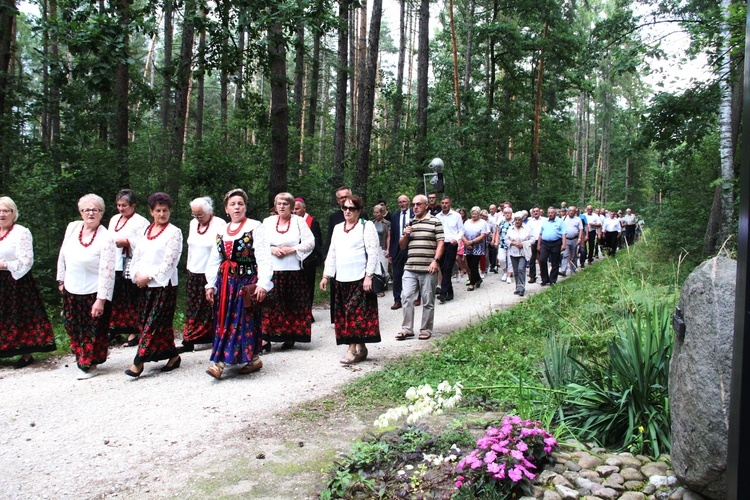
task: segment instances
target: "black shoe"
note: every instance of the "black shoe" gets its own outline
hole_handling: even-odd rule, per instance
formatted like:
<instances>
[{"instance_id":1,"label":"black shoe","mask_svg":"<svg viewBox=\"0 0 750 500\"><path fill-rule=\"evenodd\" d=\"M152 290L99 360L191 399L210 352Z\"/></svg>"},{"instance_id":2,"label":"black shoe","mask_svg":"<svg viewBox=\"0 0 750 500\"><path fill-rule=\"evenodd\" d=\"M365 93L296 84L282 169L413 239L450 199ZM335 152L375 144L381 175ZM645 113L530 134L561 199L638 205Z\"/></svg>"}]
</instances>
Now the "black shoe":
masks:
<instances>
[{"instance_id":1,"label":"black shoe","mask_svg":"<svg viewBox=\"0 0 750 500\"><path fill-rule=\"evenodd\" d=\"M540 286L545 287L545 286L549 286L551 284L548 282L542 282Z\"/></svg>"},{"instance_id":2,"label":"black shoe","mask_svg":"<svg viewBox=\"0 0 750 500\"><path fill-rule=\"evenodd\" d=\"M282 342L281 349L283 350L287 350L293 348L295 344L295 341L287 341L283 343Z\"/></svg>"},{"instance_id":3,"label":"black shoe","mask_svg":"<svg viewBox=\"0 0 750 500\"><path fill-rule=\"evenodd\" d=\"M440 294L436 296L438 300L442 305L446 301L444 296L442 294Z\"/></svg>"},{"instance_id":4,"label":"black shoe","mask_svg":"<svg viewBox=\"0 0 750 500\"><path fill-rule=\"evenodd\" d=\"M446 301L449 301L453 300L454 296L453 292L452 291L445 295L444 296Z\"/></svg>"},{"instance_id":5,"label":"black shoe","mask_svg":"<svg viewBox=\"0 0 750 500\"><path fill-rule=\"evenodd\" d=\"M271 351L271 342L266 341L262 341L261 352L264 353L270 353Z\"/></svg>"},{"instance_id":6,"label":"black shoe","mask_svg":"<svg viewBox=\"0 0 750 500\"><path fill-rule=\"evenodd\" d=\"M483 281L481 278L476 284L475 282L475 288L479 289Z\"/></svg>"},{"instance_id":7,"label":"black shoe","mask_svg":"<svg viewBox=\"0 0 750 500\"><path fill-rule=\"evenodd\" d=\"M22 356L20 359L13 364L13 368L16 369L20 369L25 367L28 366L34 362L33 356L29 356L27 359Z\"/></svg>"},{"instance_id":8,"label":"black shoe","mask_svg":"<svg viewBox=\"0 0 750 500\"><path fill-rule=\"evenodd\" d=\"M435 292L437 296L441 295L442 293L441 287L439 286L437 286Z\"/></svg>"},{"instance_id":9,"label":"black shoe","mask_svg":"<svg viewBox=\"0 0 750 500\"><path fill-rule=\"evenodd\" d=\"M497 274L498 274L498 269L496 268L492 269L491 268L491 272Z\"/></svg>"},{"instance_id":10,"label":"black shoe","mask_svg":"<svg viewBox=\"0 0 750 500\"><path fill-rule=\"evenodd\" d=\"M145 367L145 363L138 372L136 372L129 369L125 369L124 373L129 376L135 378L139 377L142 373Z\"/></svg>"},{"instance_id":11,"label":"black shoe","mask_svg":"<svg viewBox=\"0 0 750 500\"><path fill-rule=\"evenodd\" d=\"M178 356L176 361L170 365L168 364L162 367L160 371L163 372L169 372L174 370L180 367L181 361L181 357Z\"/></svg>"},{"instance_id":12,"label":"black shoe","mask_svg":"<svg viewBox=\"0 0 750 500\"><path fill-rule=\"evenodd\" d=\"M178 353L194 352L194 343L189 341L183 341L182 345L178 348Z\"/></svg>"},{"instance_id":13,"label":"black shoe","mask_svg":"<svg viewBox=\"0 0 750 500\"><path fill-rule=\"evenodd\" d=\"M521 298L522 297L524 296L524 292L518 292L518 294Z\"/></svg>"}]
</instances>

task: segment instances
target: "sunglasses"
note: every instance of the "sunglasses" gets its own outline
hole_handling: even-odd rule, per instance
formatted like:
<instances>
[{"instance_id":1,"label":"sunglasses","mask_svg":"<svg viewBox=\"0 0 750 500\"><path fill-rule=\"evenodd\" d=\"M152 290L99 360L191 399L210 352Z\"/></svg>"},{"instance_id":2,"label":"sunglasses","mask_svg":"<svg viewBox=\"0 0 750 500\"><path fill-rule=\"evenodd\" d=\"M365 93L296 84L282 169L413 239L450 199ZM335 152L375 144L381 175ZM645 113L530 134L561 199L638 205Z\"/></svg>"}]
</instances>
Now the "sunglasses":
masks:
<instances>
[{"instance_id":1,"label":"sunglasses","mask_svg":"<svg viewBox=\"0 0 750 500\"><path fill-rule=\"evenodd\" d=\"M343 206L342 209L344 211L355 211L359 210L355 207L351 206Z\"/></svg>"}]
</instances>

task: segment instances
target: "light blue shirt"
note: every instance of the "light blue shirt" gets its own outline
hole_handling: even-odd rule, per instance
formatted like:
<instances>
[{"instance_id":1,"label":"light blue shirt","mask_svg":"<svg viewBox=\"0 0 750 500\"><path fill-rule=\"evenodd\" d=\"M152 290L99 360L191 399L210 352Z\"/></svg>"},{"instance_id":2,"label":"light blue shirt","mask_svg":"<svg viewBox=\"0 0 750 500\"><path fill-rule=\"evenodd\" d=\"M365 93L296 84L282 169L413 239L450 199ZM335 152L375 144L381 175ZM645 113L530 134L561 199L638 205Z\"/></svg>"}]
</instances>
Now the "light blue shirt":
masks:
<instances>
[{"instance_id":1,"label":"light blue shirt","mask_svg":"<svg viewBox=\"0 0 750 500\"><path fill-rule=\"evenodd\" d=\"M558 217L553 221L548 219L543 222L540 234L541 239L545 241L554 241L562 239L563 235L565 234L564 227L562 219Z\"/></svg>"}]
</instances>

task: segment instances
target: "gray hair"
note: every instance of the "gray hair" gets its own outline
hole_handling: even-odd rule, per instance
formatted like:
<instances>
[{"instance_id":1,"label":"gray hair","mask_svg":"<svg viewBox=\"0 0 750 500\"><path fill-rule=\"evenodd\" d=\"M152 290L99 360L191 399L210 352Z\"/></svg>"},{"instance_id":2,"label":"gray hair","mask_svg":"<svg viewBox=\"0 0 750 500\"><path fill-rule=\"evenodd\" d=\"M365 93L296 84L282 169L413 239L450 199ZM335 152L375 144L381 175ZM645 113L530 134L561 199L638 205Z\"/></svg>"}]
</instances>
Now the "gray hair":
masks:
<instances>
[{"instance_id":1,"label":"gray hair","mask_svg":"<svg viewBox=\"0 0 750 500\"><path fill-rule=\"evenodd\" d=\"M78 201L78 207L79 211L81 210L83 205L90 202L96 205L99 210L103 212L105 208L105 204L103 198L93 193L89 193L81 197Z\"/></svg>"},{"instance_id":2,"label":"gray hair","mask_svg":"<svg viewBox=\"0 0 750 500\"><path fill-rule=\"evenodd\" d=\"M475 206L471 208L470 213L476 212L481 213L481 208L479 206Z\"/></svg>"},{"instance_id":3,"label":"gray hair","mask_svg":"<svg viewBox=\"0 0 750 500\"><path fill-rule=\"evenodd\" d=\"M200 197L195 199L190 202L191 209L202 208L205 213L212 215L213 213L213 203L211 197L205 196L207 197Z\"/></svg>"}]
</instances>

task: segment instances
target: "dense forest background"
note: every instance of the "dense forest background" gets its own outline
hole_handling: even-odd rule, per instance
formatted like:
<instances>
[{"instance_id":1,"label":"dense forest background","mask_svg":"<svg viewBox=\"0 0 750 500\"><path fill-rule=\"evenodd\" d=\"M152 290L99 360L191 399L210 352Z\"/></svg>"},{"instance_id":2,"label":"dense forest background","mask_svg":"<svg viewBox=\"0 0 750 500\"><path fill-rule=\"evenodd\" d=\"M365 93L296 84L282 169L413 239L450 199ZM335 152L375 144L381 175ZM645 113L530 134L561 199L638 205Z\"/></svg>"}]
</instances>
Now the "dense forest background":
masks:
<instances>
[{"instance_id":1,"label":"dense forest background","mask_svg":"<svg viewBox=\"0 0 750 500\"><path fill-rule=\"evenodd\" d=\"M124 186L140 194L139 212L146 214L145 197L160 189L176 198L171 220L186 231L192 197L210 195L219 206L224 192L239 185L250 193L252 214L262 219L274 194L284 190L307 199L308 210L325 224L336 186L349 185L371 205L384 198L393 209L397 194L421 192L431 158L443 158L445 190L457 206L483 205L509 199L517 207L560 203L633 208L653 230L650 234L667 256L685 252L694 260L715 252L730 239L735 227L746 3L729 1L657 0L637 4L618 0L513 0L449 0L443 4L412 0L387 4L399 20L395 31L382 22L383 0L216 0L34 0L22 14L15 0L0 0L0 194L12 196L19 205L20 222L33 230L37 260L35 273L49 291L65 224L77 217L76 200L91 191L111 202L104 220L114 214L114 194ZM658 37L646 40L645 31L656 26L665 34L682 29L689 34L688 56L703 54L711 69L685 90L670 93L644 84L652 62L666 56ZM667 82L672 74L656 75Z\"/></svg>"}]
</instances>

